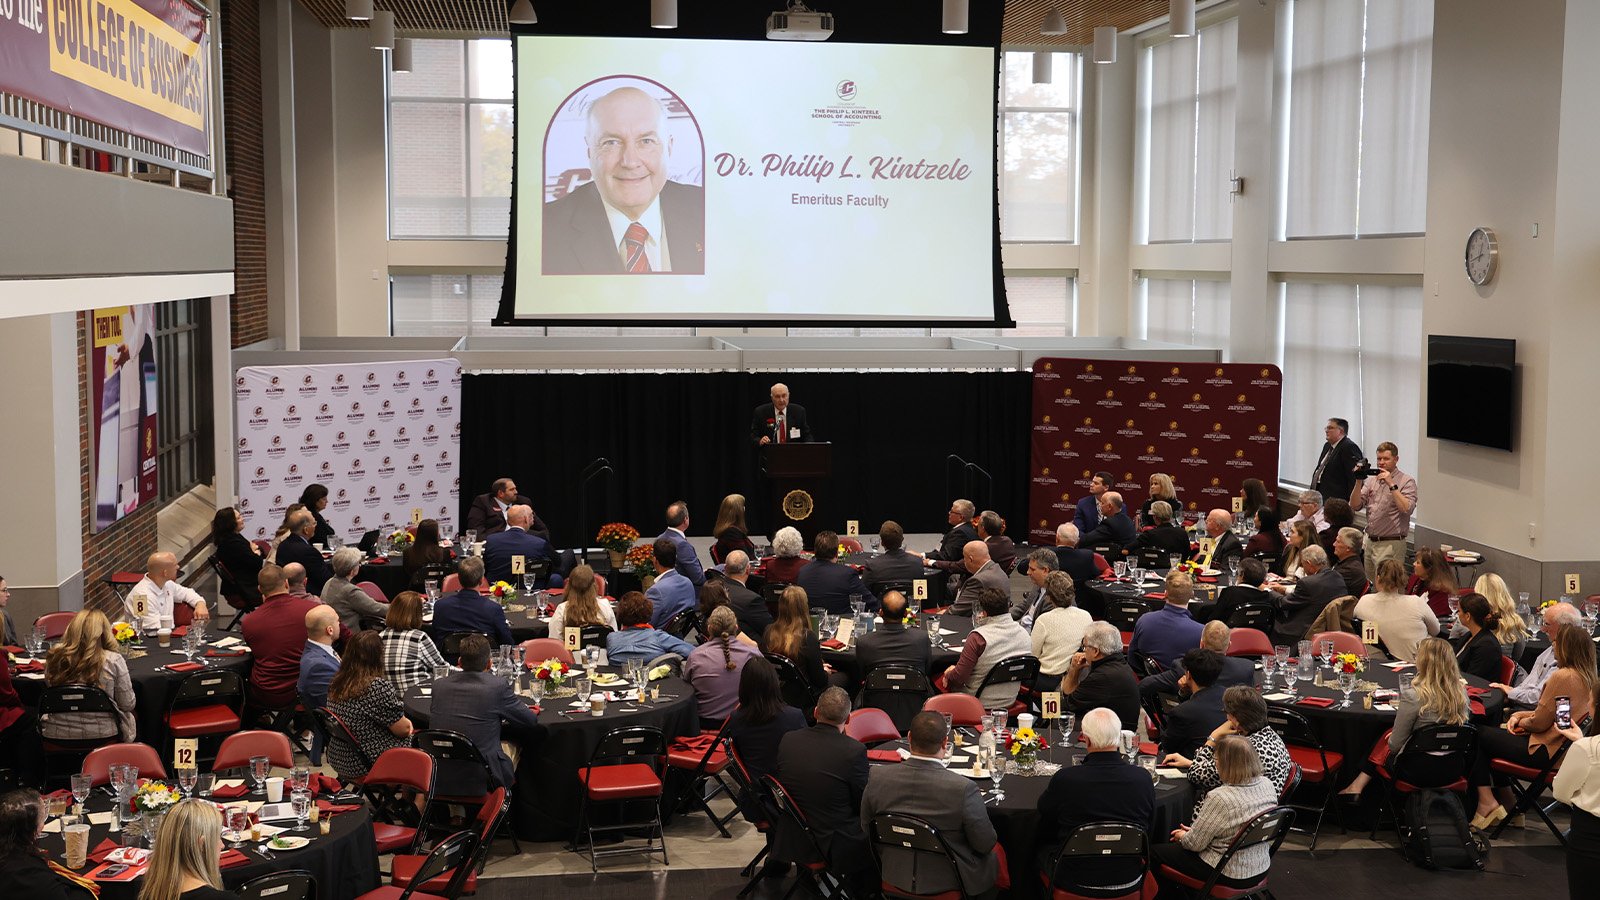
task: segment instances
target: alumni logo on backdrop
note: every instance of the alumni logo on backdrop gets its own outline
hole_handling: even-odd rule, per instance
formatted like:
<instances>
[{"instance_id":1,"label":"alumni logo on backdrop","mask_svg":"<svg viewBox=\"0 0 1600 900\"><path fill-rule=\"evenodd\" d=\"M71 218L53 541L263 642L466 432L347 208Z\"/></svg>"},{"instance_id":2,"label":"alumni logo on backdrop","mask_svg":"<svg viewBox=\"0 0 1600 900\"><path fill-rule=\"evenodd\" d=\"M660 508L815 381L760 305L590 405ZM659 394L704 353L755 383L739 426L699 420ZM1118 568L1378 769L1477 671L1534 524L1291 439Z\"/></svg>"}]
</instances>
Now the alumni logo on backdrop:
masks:
<instances>
[{"instance_id":1,"label":"alumni logo on backdrop","mask_svg":"<svg viewBox=\"0 0 1600 900\"><path fill-rule=\"evenodd\" d=\"M346 419L346 424L359 424L364 421L366 415L362 407L361 401L356 400L351 403Z\"/></svg>"},{"instance_id":2,"label":"alumni logo on backdrop","mask_svg":"<svg viewBox=\"0 0 1600 900\"><path fill-rule=\"evenodd\" d=\"M396 414L391 400L385 399L381 401L380 408L376 415L377 422L387 422L392 420Z\"/></svg>"},{"instance_id":3,"label":"alumni logo on backdrop","mask_svg":"<svg viewBox=\"0 0 1600 900\"><path fill-rule=\"evenodd\" d=\"M287 448L283 445L282 436L274 434L271 438L266 453L267 458L272 459L280 458L284 456Z\"/></svg>"},{"instance_id":4,"label":"alumni logo on backdrop","mask_svg":"<svg viewBox=\"0 0 1600 900\"><path fill-rule=\"evenodd\" d=\"M425 468L419 453L412 453L410 461L407 467L407 473L413 475L418 475L424 472Z\"/></svg>"},{"instance_id":5,"label":"alumni logo on backdrop","mask_svg":"<svg viewBox=\"0 0 1600 900\"><path fill-rule=\"evenodd\" d=\"M311 456L321 452L314 433L307 432L304 436L300 449L303 456Z\"/></svg>"},{"instance_id":6,"label":"alumni logo on backdrop","mask_svg":"<svg viewBox=\"0 0 1600 900\"><path fill-rule=\"evenodd\" d=\"M344 373L337 373L330 391L333 396L343 396L348 393L350 387Z\"/></svg>"},{"instance_id":7,"label":"alumni logo on backdrop","mask_svg":"<svg viewBox=\"0 0 1600 900\"><path fill-rule=\"evenodd\" d=\"M363 450L371 452L379 449L382 443L378 436L377 429L369 429L362 443Z\"/></svg>"},{"instance_id":8,"label":"alumni logo on backdrop","mask_svg":"<svg viewBox=\"0 0 1600 900\"><path fill-rule=\"evenodd\" d=\"M285 409L285 414L280 423L285 427L297 427L301 422L301 417L299 413L297 405L291 404Z\"/></svg>"},{"instance_id":9,"label":"alumni logo on backdrop","mask_svg":"<svg viewBox=\"0 0 1600 900\"><path fill-rule=\"evenodd\" d=\"M406 447L410 444L411 440L408 435L406 427L402 425L398 428L392 441L392 445L397 448L402 448Z\"/></svg>"},{"instance_id":10,"label":"alumni logo on backdrop","mask_svg":"<svg viewBox=\"0 0 1600 900\"><path fill-rule=\"evenodd\" d=\"M362 392L369 395L377 393L382 387L378 380L377 373L369 369L365 374L361 387Z\"/></svg>"},{"instance_id":11,"label":"alumni logo on backdrop","mask_svg":"<svg viewBox=\"0 0 1600 900\"><path fill-rule=\"evenodd\" d=\"M408 417L412 419L419 419L427 412L423 405L421 397L412 397L407 412Z\"/></svg>"},{"instance_id":12,"label":"alumni logo on backdrop","mask_svg":"<svg viewBox=\"0 0 1600 900\"><path fill-rule=\"evenodd\" d=\"M249 387L245 378L241 376L236 378L235 383L235 397L239 400L248 400L252 394L252 389Z\"/></svg>"},{"instance_id":13,"label":"alumni logo on backdrop","mask_svg":"<svg viewBox=\"0 0 1600 900\"><path fill-rule=\"evenodd\" d=\"M437 376L435 368L429 367L426 370L421 386L425 391L434 391L438 389L440 385L440 381Z\"/></svg>"},{"instance_id":14,"label":"alumni logo on backdrop","mask_svg":"<svg viewBox=\"0 0 1600 900\"><path fill-rule=\"evenodd\" d=\"M438 442L439 438L437 427L435 424L428 424L421 439L421 444L426 447L430 447L434 445Z\"/></svg>"},{"instance_id":15,"label":"alumni logo on backdrop","mask_svg":"<svg viewBox=\"0 0 1600 900\"><path fill-rule=\"evenodd\" d=\"M314 418L314 423L319 426L329 426L333 424L334 420L330 404L326 403L320 403Z\"/></svg>"},{"instance_id":16,"label":"alumni logo on backdrop","mask_svg":"<svg viewBox=\"0 0 1600 900\"><path fill-rule=\"evenodd\" d=\"M301 385L299 389L299 394L302 398L309 397L313 397L319 392L312 375L308 374L303 377Z\"/></svg>"},{"instance_id":17,"label":"alumni logo on backdrop","mask_svg":"<svg viewBox=\"0 0 1600 900\"><path fill-rule=\"evenodd\" d=\"M352 448L345 431L338 431L330 448L333 452L342 454L347 452Z\"/></svg>"},{"instance_id":18,"label":"alumni logo on backdrop","mask_svg":"<svg viewBox=\"0 0 1600 900\"><path fill-rule=\"evenodd\" d=\"M275 400L282 397L284 390L279 376L271 376L264 392L266 398Z\"/></svg>"}]
</instances>

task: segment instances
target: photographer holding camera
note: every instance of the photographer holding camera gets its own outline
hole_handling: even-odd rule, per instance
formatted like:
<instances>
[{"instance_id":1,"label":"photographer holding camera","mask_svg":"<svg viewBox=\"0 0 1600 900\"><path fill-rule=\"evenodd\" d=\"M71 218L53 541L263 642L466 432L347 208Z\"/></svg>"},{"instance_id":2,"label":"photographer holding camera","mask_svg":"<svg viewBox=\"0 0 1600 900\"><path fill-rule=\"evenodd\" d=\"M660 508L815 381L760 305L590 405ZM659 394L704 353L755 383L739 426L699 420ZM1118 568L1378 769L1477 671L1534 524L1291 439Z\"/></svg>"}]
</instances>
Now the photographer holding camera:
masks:
<instances>
[{"instance_id":1,"label":"photographer holding camera","mask_svg":"<svg viewBox=\"0 0 1600 900\"><path fill-rule=\"evenodd\" d=\"M1394 559L1404 564L1411 517L1417 503L1417 484L1415 478L1397 469L1398 453L1396 445L1388 441L1378 444L1376 470L1366 458L1359 461L1352 474L1360 480L1350 494L1349 502L1353 510L1367 509L1367 523L1364 562L1369 579L1373 579L1378 564L1385 559Z\"/></svg>"}]
</instances>

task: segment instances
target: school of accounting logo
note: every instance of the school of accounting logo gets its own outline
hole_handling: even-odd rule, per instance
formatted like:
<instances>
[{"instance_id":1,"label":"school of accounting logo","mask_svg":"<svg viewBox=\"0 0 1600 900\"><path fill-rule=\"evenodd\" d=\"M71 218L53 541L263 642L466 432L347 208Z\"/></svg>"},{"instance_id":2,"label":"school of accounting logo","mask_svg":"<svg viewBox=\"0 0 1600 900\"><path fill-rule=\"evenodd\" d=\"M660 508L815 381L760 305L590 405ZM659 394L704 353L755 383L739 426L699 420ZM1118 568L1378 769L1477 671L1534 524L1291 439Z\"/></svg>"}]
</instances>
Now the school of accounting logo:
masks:
<instances>
[{"instance_id":1,"label":"school of accounting logo","mask_svg":"<svg viewBox=\"0 0 1600 900\"><path fill-rule=\"evenodd\" d=\"M312 375L308 374L303 376L301 385L299 389L299 393L301 397L312 397L316 395L318 390Z\"/></svg>"},{"instance_id":2,"label":"school of accounting logo","mask_svg":"<svg viewBox=\"0 0 1600 900\"><path fill-rule=\"evenodd\" d=\"M1128 365L1125 374L1119 377L1118 381L1125 384L1135 384L1144 382L1145 378L1138 374L1138 367L1135 365Z\"/></svg>"},{"instance_id":3,"label":"school of accounting logo","mask_svg":"<svg viewBox=\"0 0 1600 900\"><path fill-rule=\"evenodd\" d=\"M1169 421L1167 429L1161 432L1160 436L1165 439L1183 440L1188 436L1186 431L1179 430L1177 420Z\"/></svg>"},{"instance_id":4,"label":"school of accounting logo","mask_svg":"<svg viewBox=\"0 0 1600 900\"><path fill-rule=\"evenodd\" d=\"M1233 379L1225 377L1225 369L1219 366L1214 369L1212 377L1207 379L1205 383L1209 386L1218 387L1231 387L1234 383Z\"/></svg>"},{"instance_id":5,"label":"school of accounting logo","mask_svg":"<svg viewBox=\"0 0 1600 900\"><path fill-rule=\"evenodd\" d=\"M1258 373L1258 377L1249 382L1252 386L1265 387L1277 387L1280 383L1279 379L1273 376L1271 367L1262 367Z\"/></svg>"},{"instance_id":6,"label":"school of accounting logo","mask_svg":"<svg viewBox=\"0 0 1600 900\"><path fill-rule=\"evenodd\" d=\"M1216 441L1228 441L1232 439L1230 434L1223 431L1223 427L1221 421L1215 421L1210 432L1204 435L1202 439Z\"/></svg>"},{"instance_id":7,"label":"school of accounting logo","mask_svg":"<svg viewBox=\"0 0 1600 900\"><path fill-rule=\"evenodd\" d=\"M1032 483L1039 485L1055 485L1059 484L1059 479L1051 475L1051 471L1049 467L1043 467L1040 472L1032 478Z\"/></svg>"},{"instance_id":8,"label":"school of accounting logo","mask_svg":"<svg viewBox=\"0 0 1600 900\"><path fill-rule=\"evenodd\" d=\"M1263 443L1277 443L1276 437L1268 433L1268 426L1264 424L1257 425L1257 432L1249 437L1250 442Z\"/></svg>"},{"instance_id":9,"label":"school of accounting logo","mask_svg":"<svg viewBox=\"0 0 1600 900\"><path fill-rule=\"evenodd\" d=\"M329 403L320 403L314 418L315 425L324 426L331 425L335 420Z\"/></svg>"},{"instance_id":10,"label":"school of accounting logo","mask_svg":"<svg viewBox=\"0 0 1600 900\"><path fill-rule=\"evenodd\" d=\"M1230 412L1241 413L1256 412L1256 406L1248 402L1248 396L1242 393L1237 395L1236 402L1227 407Z\"/></svg>"},{"instance_id":11,"label":"school of accounting logo","mask_svg":"<svg viewBox=\"0 0 1600 900\"><path fill-rule=\"evenodd\" d=\"M852 79L843 79L836 83L832 100L827 105L813 108L810 115L812 120L830 121L842 127L852 127L863 122L872 121L882 121L883 115L879 108L870 108L857 105L860 94L860 84Z\"/></svg>"},{"instance_id":12,"label":"school of accounting logo","mask_svg":"<svg viewBox=\"0 0 1600 900\"><path fill-rule=\"evenodd\" d=\"M1155 445L1146 445L1144 453L1137 458L1139 462L1149 464L1157 464L1166 462L1163 455L1157 454Z\"/></svg>"},{"instance_id":13,"label":"school of accounting logo","mask_svg":"<svg viewBox=\"0 0 1600 900\"><path fill-rule=\"evenodd\" d=\"M1119 437L1140 437L1144 436L1144 432L1138 428L1134 419L1127 419L1123 428L1119 429L1116 433Z\"/></svg>"},{"instance_id":14,"label":"school of accounting logo","mask_svg":"<svg viewBox=\"0 0 1600 900\"><path fill-rule=\"evenodd\" d=\"M857 86L855 81L846 79L837 83L835 93L839 100L849 102L855 100L857 93Z\"/></svg>"},{"instance_id":15,"label":"school of accounting logo","mask_svg":"<svg viewBox=\"0 0 1600 900\"><path fill-rule=\"evenodd\" d=\"M1229 467L1242 469L1251 468L1253 464L1251 460L1247 459L1243 449L1235 450L1233 458L1229 459L1226 464Z\"/></svg>"},{"instance_id":16,"label":"school of accounting logo","mask_svg":"<svg viewBox=\"0 0 1600 900\"><path fill-rule=\"evenodd\" d=\"M1060 430L1058 426L1052 424L1050 415L1044 415L1040 424L1036 425L1034 430L1039 433L1054 433Z\"/></svg>"},{"instance_id":17,"label":"school of accounting logo","mask_svg":"<svg viewBox=\"0 0 1600 900\"><path fill-rule=\"evenodd\" d=\"M407 469L408 474L416 475L424 472L425 466L419 453L412 453Z\"/></svg>"},{"instance_id":18,"label":"school of accounting logo","mask_svg":"<svg viewBox=\"0 0 1600 900\"><path fill-rule=\"evenodd\" d=\"M1116 399L1114 390L1108 389L1105 393L1104 399L1098 404L1103 408L1111 408L1120 407L1124 405L1122 401Z\"/></svg>"},{"instance_id":19,"label":"school of accounting logo","mask_svg":"<svg viewBox=\"0 0 1600 900\"><path fill-rule=\"evenodd\" d=\"M1172 385L1185 385L1189 383L1189 379L1181 375L1181 368L1177 366L1173 366L1170 370L1170 374L1162 379L1162 383Z\"/></svg>"},{"instance_id":20,"label":"school of accounting logo","mask_svg":"<svg viewBox=\"0 0 1600 900\"><path fill-rule=\"evenodd\" d=\"M1123 458L1116 452L1112 443L1107 442L1102 445L1101 453L1096 458L1102 462L1119 461Z\"/></svg>"},{"instance_id":21,"label":"school of accounting logo","mask_svg":"<svg viewBox=\"0 0 1600 900\"><path fill-rule=\"evenodd\" d=\"M1194 412L1199 412L1210 411L1210 405L1204 401L1201 393L1193 393L1189 402L1184 404L1182 408L1187 411Z\"/></svg>"},{"instance_id":22,"label":"school of accounting logo","mask_svg":"<svg viewBox=\"0 0 1600 900\"><path fill-rule=\"evenodd\" d=\"M1158 393L1154 391L1149 391L1145 400L1139 403L1139 408L1150 410L1166 409L1167 405L1159 399Z\"/></svg>"},{"instance_id":23,"label":"school of accounting logo","mask_svg":"<svg viewBox=\"0 0 1600 900\"><path fill-rule=\"evenodd\" d=\"M300 449L303 456L311 456L320 452L320 448L316 440L316 435L308 431L304 436Z\"/></svg>"},{"instance_id":24,"label":"school of accounting logo","mask_svg":"<svg viewBox=\"0 0 1600 900\"><path fill-rule=\"evenodd\" d=\"M1066 406L1072 406L1077 405L1081 402L1073 396L1073 390L1071 387L1063 388L1062 395L1054 400L1057 405Z\"/></svg>"},{"instance_id":25,"label":"school of accounting logo","mask_svg":"<svg viewBox=\"0 0 1600 900\"><path fill-rule=\"evenodd\" d=\"M1103 380L1101 375L1097 374L1093 363L1086 363L1083 371L1078 377L1078 381L1089 382L1097 382Z\"/></svg>"},{"instance_id":26,"label":"school of accounting logo","mask_svg":"<svg viewBox=\"0 0 1600 900\"><path fill-rule=\"evenodd\" d=\"M1034 374L1035 380L1048 381L1060 380L1061 375L1053 370L1053 364L1049 362L1044 362L1035 370Z\"/></svg>"},{"instance_id":27,"label":"school of accounting logo","mask_svg":"<svg viewBox=\"0 0 1600 900\"><path fill-rule=\"evenodd\" d=\"M1082 425L1075 429L1076 433L1084 435L1096 435L1101 433L1101 429L1094 426L1092 417L1085 417Z\"/></svg>"},{"instance_id":28,"label":"school of accounting logo","mask_svg":"<svg viewBox=\"0 0 1600 900\"><path fill-rule=\"evenodd\" d=\"M1070 494L1066 493L1062 493L1057 501L1052 504L1052 509L1063 510L1072 510L1075 508L1070 498Z\"/></svg>"},{"instance_id":29,"label":"school of accounting logo","mask_svg":"<svg viewBox=\"0 0 1600 900\"><path fill-rule=\"evenodd\" d=\"M1194 466L1196 467L1209 465L1209 461L1200 455L1201 451L1199 447L1191 447L1188 455L1181 462L1185 465Z\"/></svg>"}]
</instances>

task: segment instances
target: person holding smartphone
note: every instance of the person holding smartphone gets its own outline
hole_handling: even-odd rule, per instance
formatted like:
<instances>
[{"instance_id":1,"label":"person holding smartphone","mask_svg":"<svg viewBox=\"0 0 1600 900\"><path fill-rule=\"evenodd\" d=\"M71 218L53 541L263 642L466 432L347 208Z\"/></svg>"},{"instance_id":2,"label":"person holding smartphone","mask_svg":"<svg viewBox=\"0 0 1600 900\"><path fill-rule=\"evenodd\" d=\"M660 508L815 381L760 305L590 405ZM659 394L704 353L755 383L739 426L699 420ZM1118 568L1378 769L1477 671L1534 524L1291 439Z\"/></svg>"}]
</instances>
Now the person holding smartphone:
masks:
<instances>
[{"instance_id":1,"label":"person holding smartphone","mask_svg":"<svg viewBox=\"0 0 1600 900\"><path fill-rule=\"evenodd\" d=\"M1575 897L1589 894L1600 875L1600 735L1585 736L1577 721L1558 728L1561 737L1572 742L1552 785L1552 793L1557 800L1569 806L1571 814L1571 825L1567 843L1566 863L1570 895Z\"/></svg>"},{"instance_id":2,"label":"person holding smartphone","mask_svg":"<svg viewBox=\"0 0 1600 900\"><path fill-rule=\"evenodd\" d=\"M41 856L37 849L38 836L45 822L45 804L38 793L30 789L15 789L0 796L0 891L8 895L36 900L92 900L97 896L94 883Z\"/></svg>"},{"instance_id":3,"label":"person holding smartphone","mask_svg":"<svg viewBox=\"0 0 1600 900\"><path fill-rule=\"evenodd\" d=\"M1490 761L1498 759L1533 768L1543 768L1568 740L1558 726L1558 708L1565 705L1568 722L1581 722L1593 715L1595 693L1600 687L1593 637L1580 627L1565 624L1556 634L1553 642L1558 668L1547 680L1535 710L1511 712L1503 729L1487 729L1480 732L1478 749L1470 781L1478 796L1477 810L1471 824L1475 828L1486 830L1505 818L1510 799L1508 787L1499 786L1502 795L1498 798Z\"/></svg>"}]
</instances>

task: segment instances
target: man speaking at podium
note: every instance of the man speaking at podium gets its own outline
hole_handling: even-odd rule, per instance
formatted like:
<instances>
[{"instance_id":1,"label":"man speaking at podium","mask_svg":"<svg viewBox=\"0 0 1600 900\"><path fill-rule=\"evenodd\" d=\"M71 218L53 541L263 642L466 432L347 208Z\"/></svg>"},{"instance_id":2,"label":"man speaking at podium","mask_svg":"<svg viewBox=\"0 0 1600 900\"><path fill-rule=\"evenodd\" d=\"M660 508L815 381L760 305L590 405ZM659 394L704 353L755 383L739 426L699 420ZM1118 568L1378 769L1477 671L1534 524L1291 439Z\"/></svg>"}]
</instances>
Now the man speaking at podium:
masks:
<instances>
[{"instance_id":1,"label":"man speaking at podium","mask_svg":"<svg viewBox=\"0 0 1600 900\"><path fill-rule=\"evenodd\" d=\"M752 442L760 446L775 443L802 443L811 441L811 433L809 429L804 408L789 401L789 388L779 382L771 387L771 402L760 405L755 409L751 427Z\"/></svg>"}]
</instances>

